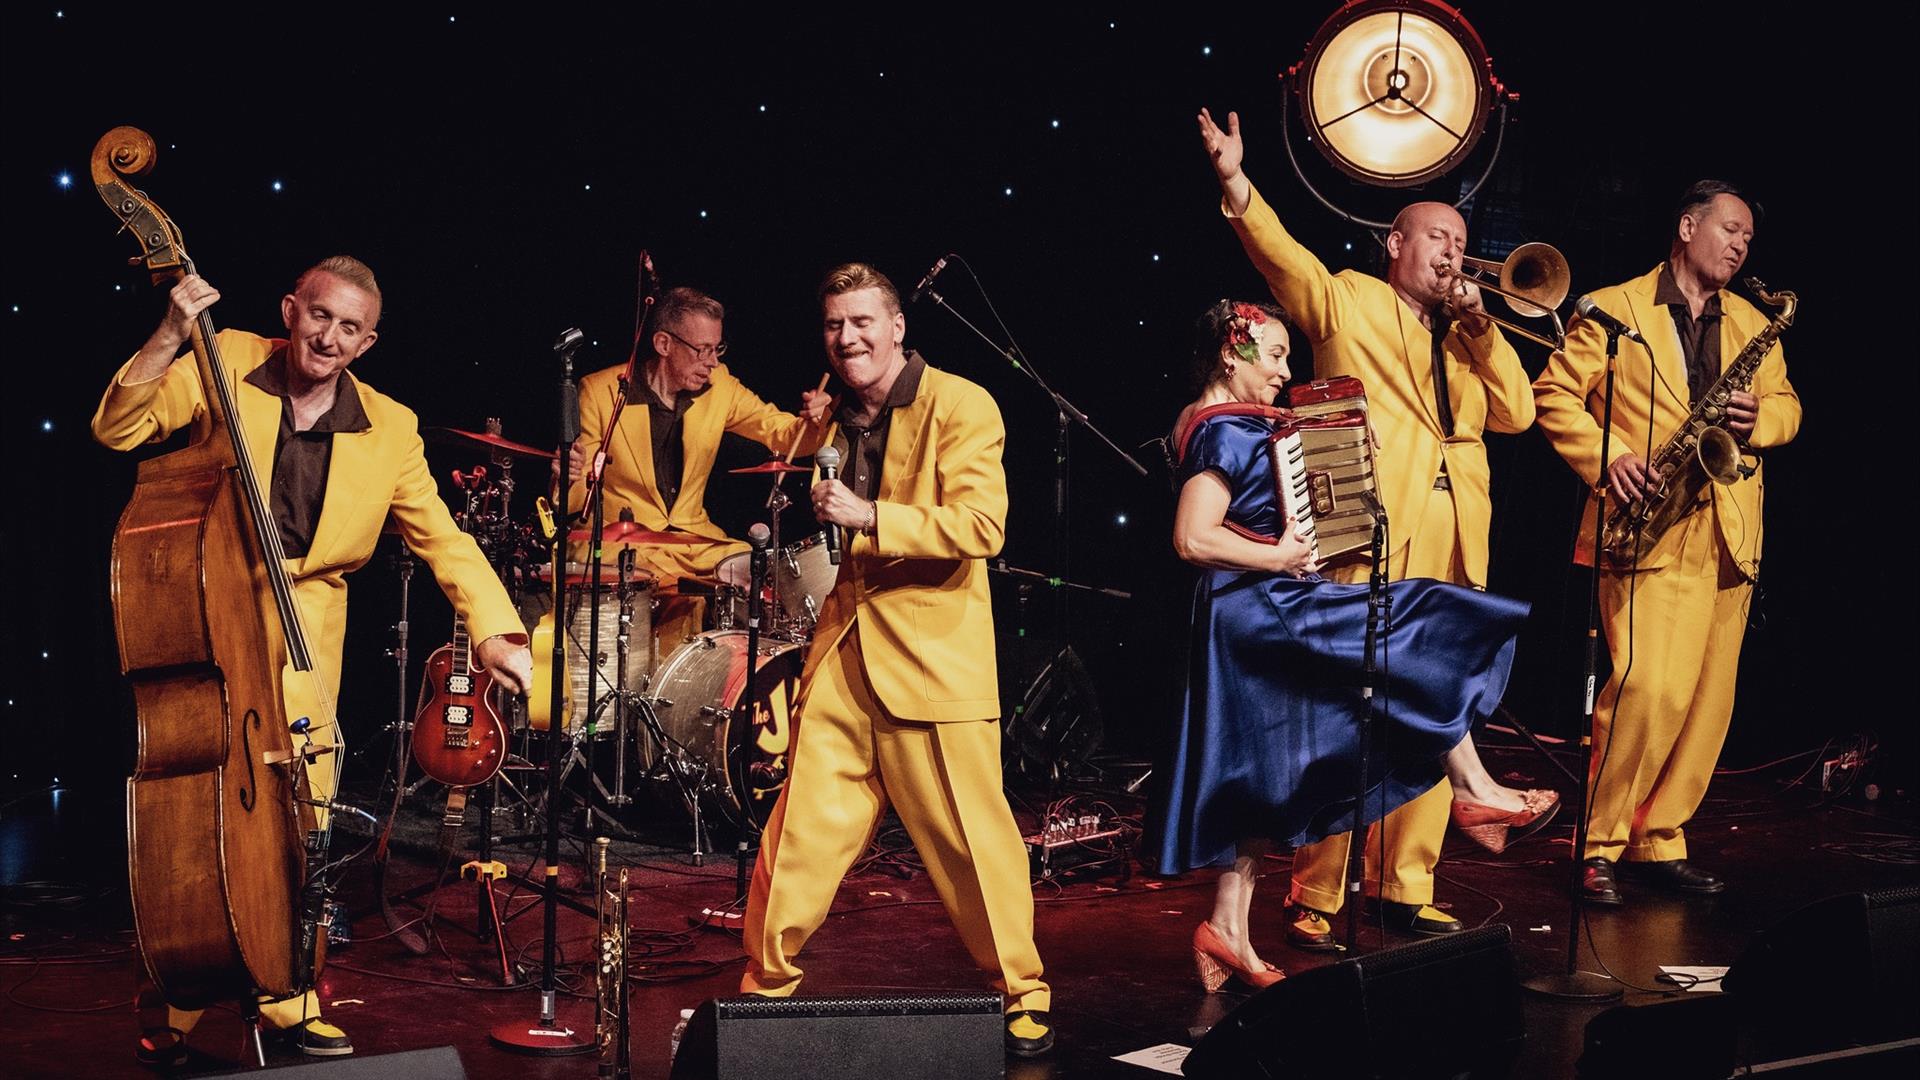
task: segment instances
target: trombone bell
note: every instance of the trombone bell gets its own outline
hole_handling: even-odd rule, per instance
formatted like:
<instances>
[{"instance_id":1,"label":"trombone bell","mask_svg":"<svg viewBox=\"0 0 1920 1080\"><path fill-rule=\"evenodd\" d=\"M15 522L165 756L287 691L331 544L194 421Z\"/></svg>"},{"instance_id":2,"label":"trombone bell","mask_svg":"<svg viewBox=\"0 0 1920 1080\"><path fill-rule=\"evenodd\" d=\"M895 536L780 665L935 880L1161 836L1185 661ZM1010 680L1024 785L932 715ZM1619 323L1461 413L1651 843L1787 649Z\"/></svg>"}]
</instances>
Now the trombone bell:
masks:
<instances>
[{"instance_id":1,"label":"trombone bell","mask_svg":"<svg viewBox=\"0 0 1920 1080\"><path fill-rule=\"evenodd\" d=\"M1554 325L1554 337L1546 337L1489 314L1497 324L1551 348L1559 348L1565 338L1555 311L1565 299L1570 287L1570 270L1566 259L1557 249L1547 243L1531 242L1518 246L1502 261L1462 256L1460 275L1481 289L1500 295L1517 315L1524 318L1552 317Z\"/></svg>"}]
</instances>

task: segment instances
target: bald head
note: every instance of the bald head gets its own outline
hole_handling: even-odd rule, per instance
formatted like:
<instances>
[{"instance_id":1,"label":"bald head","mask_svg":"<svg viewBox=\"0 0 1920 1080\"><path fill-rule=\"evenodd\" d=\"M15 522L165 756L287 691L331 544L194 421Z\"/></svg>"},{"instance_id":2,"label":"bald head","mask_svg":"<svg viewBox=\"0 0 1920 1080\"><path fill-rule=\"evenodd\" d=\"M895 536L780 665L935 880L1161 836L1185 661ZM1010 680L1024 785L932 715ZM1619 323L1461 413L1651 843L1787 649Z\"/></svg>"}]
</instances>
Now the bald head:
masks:
<instances>
[{"instance_id":1,"label":"bald head","mask_svg":"<svg viewBox=\"0 0 1920 1080\"><path fill-rule=\"evenodd\" d=\"M1396 216L1386 242L1389 258L1388 281L1407 302L1418 308L1430 308L1445 298L1448 282L1434 271L1435 264L1444 262L1457 269L1466 245L1466 224L1458 212L1446 204L1438 202L1418 202L1407 206Z\"/></svg>"}]
</instances>

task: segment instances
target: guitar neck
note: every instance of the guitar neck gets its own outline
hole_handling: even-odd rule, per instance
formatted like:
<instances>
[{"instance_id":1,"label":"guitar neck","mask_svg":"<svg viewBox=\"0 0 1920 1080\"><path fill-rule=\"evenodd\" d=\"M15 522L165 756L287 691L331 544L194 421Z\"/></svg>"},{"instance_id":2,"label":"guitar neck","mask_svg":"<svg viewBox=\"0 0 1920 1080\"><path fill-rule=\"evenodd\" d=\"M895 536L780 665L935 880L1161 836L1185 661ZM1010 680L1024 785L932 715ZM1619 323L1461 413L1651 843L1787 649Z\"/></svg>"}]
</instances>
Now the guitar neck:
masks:
<instances>
[{"instance_id":1,"label":"guitar neck","mask_svg":"<svg viewBox=\"0 0 1920 1080\"><path fill-rule=\"evenodd\" d=\"M471 651L469 635L463 616L456 613L454 620L451 647L452 674L459 676L468 676L471 672Z\"/></svg>"}]
</instances>

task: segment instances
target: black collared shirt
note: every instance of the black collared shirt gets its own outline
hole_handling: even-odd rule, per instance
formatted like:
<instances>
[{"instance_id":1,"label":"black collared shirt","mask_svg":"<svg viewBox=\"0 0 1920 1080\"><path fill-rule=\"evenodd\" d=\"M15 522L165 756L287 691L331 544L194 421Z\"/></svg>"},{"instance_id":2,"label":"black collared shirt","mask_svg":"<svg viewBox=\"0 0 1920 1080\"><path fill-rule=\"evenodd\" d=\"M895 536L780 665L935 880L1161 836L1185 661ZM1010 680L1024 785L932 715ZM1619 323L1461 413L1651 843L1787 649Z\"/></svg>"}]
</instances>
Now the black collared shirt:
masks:
<instances>
[{"instance_id":1,"label":"black collared shirt","mask_svg":"<svg viewBox=\"0 0 1920 1080\"><path fill-rule=\"evenodd\" d=\"M638 385L630 390L630 399L648 409L650 438L654 464L654 481L664 509L671 513L683 481L684 462L682 433L684 417L697 398L711 390L711 382L696 391L679 393L673 406L669 406L660 399L643 373Z\"/></svg>"},{"instance_id":2,"label":"black collared shirt","mask_svg":"<svg viewBox=\"0 0 1920 1080\"><path fill-rule=\"evenodd\" d=\"M284 346L243 378L246 383L281 399L281 417L276 440L269 501L287 558L301 558L308 553L320 517L329 474L334 433L370 431L371 423L360 402L355 382L344 370L338 377L333 405L308 430L296 432L284 367Z\"/></svg>"},{"instance_id":3,"label":"black collared shirt","mask_svg":"<svg viewBox=\"0 0 1920 1080\"><path fill-rule=\"evenodd\" d=\"M896 378L883 406L867 426L862 427L854 423L865 408L855 395L843 392L834 418L838 425L833 444L842 454L841 481L859 498L872 502L878 490L893 410L913 402L926 364L917 352L909 350L905 366Z\"/></svg>"},{"instance_id":4,"label":"black collared shirt","mask_svg":"<svg viewBox=\"0 0 1920 1080\"><path fill-rule=\"evenodd\" d=\"M1721 298L1718 291L1708 296L1698 317L1692 315L1689 301L1674 280L1670 266L1664 266L1656 284L1655 303L1668 306L1681 344L1687 367L1690 404L1698 402L1711 387L1721 371L1720 324L1722 313Z\"/></svg>"}]
</instances>

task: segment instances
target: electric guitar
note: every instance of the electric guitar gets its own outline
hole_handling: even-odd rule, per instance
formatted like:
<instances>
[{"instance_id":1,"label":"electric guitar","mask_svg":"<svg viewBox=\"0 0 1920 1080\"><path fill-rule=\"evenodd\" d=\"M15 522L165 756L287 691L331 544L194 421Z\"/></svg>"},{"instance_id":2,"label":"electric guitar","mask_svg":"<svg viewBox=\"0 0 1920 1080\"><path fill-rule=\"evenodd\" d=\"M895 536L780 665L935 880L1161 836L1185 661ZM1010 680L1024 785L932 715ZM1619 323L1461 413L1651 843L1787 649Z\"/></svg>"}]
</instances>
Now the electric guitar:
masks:
<instances>
[{"instance_id":1,"label":"electric guitar","mask_svg":"<svg viewBox=\"0 0 1920 1080\"><path fill-rule=\"evenodd\" d=\"M452 642L436 650L426 661L422 705L417 713L411 747L415 759L430 778L456 788L471 787L489 781L502 766L508 736L496 703L496 689L492 675L472 663L470 641L464 619L456 614Z\"/></svg>"}]
</instances>

